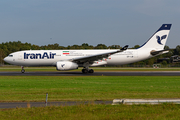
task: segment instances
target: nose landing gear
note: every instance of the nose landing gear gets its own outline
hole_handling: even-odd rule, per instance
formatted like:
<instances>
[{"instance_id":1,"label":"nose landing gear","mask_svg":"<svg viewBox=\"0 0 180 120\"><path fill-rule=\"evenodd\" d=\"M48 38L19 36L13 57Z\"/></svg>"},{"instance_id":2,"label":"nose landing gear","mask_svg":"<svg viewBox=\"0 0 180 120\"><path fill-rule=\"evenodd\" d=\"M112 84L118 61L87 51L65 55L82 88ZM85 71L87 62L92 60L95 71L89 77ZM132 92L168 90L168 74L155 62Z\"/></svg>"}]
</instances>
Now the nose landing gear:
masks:
<instances>
[{"instance_id":1,"label":"nose landing gear","mask_svg":"<svg viewBox=\"0 0 180 120\"><path fill-rule=\"evenodd\" d=\"M25 73L24 67L22 66L21 65L22 71L21 69L21 73Z\"/></svg>"}]
</instances>

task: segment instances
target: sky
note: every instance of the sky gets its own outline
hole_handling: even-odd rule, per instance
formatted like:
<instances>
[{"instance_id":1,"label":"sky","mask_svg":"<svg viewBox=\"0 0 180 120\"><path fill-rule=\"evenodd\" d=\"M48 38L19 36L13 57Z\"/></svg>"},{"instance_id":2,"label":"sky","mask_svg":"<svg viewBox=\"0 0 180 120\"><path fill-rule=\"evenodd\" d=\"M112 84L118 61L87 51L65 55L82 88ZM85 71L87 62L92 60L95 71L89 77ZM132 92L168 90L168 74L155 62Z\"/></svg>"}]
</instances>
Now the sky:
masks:
<instances>
[{"instance_id":1,"label":"sky","mask_svg":"<svg viewBox=\"0 0 180 120\"><path fill-rule=\"evenodd\" d=\"M27 0L0 0L0 43L4 42L15 41L20 41L23 43L27 42L33 44L42 46L43 45L53 44L57 43L61 46L75 45L80 45L84 43L95 46L98 44L104 44L108 46L113 45L121 45L119 46L129 45L131 48L135 45L141 45L146 42L157 29L163 24L172 24L172 26L166 45L170 47L170 48L174 48L178 45L180 45L180 36L179 38L180 30L180 0Z\"/></svg>"}]
</instances>

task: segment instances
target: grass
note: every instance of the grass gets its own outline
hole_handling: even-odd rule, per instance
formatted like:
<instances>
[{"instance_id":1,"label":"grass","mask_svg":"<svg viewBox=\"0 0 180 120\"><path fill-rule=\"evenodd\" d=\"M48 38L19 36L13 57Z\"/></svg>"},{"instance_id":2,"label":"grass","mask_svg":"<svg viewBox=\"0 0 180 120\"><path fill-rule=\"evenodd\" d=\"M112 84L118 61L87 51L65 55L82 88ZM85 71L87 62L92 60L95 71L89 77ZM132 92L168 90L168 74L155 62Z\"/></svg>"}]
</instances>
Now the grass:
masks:
<instances>
[{"instance_id":1,"label":"grass","mask_svg":"<svg viewBox=\"0 0 180 120\"><path fill-rule=\"evenodd\" d=\"M165 76L167 77L159 76L90 76L92 77L84 76L1 76L0 79L0 102L22 101L45 101L46 93L48 93L48 101L82 101L89 100L87 101L102 100L112 100L118 98L180 98L180 76Z\"/></svg>"},{"instance_id":2,"label":"grass","mask_svg":"<svg viewBox=\"0 0 180 120\"><path fill-rule=\"evenodd\" d=\"M45 101L46 93L48 93L48 101L55 101L70 100L74 101L85 100L91 101L98 100L112 100L116 98L180 98L180 76L165 76L167 77L159 76L90 76L92 77L84 76L20 76L0 76L0 101L6 102L19 101ZM81 120L90 120L94 119L98 120L105 119L103 120L126 119L171 119L175 120L180 118L180 105L171 104L149 105L114 105L116 106L108 105L97 105L90 103L91 104L83 105L85 104L74 106L62 106L38 107L26 108L4 109L0 109L0 119L8 120L15 119L21 120L28 119L32 120L41 119L52 119L54 120L58 119L70 120L68 119Z\"/></svg>"},{"instance_id":3,"label":"grass","mask_svg":"<svg viewBox=\"0 0 180 120\"><path fill-rule=\"evenodd\" d=\"M153 105L130 105L132 106L124 105L113 106L111 105L98 105L88 104L88 105L69 106L63 107L64 106L57 107L53 106L49 107L29 108L5 109L0 110L0 119L10 120L15 119L22 120L27 119L31 120L31 119L35 120L44 119L60 120L59 119L67 120L71 119L76 120L94 120L92 119L99 120L112 120L117 119L121 120L128 119L158 119L156 120L163 119L167 119L178 120L180 117L180 113L179 115L180 109L180 105L169 104Z\"/></svg>"}]
</instances>

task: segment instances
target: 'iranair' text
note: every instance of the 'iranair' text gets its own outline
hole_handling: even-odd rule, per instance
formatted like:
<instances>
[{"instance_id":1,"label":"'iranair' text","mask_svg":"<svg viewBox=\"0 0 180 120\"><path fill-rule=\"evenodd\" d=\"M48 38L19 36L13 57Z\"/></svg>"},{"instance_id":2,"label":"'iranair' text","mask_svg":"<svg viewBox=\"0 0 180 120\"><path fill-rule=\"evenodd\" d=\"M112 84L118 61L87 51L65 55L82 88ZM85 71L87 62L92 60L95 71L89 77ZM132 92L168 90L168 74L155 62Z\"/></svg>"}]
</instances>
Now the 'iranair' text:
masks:
<instances>
[{"instance_id":1,"label":"'iranair' text","mask_svg":"<svg viewBox=\"0 0 180 120\"><path fill-rule=\"evenodd\" d=\"M24 59L45 59L43 58L50 59L54 59L54 55L56 55L56 53L51 53L50 51L49 55L47 52L42 53L44 54L38 53L28 53L24 52Z\"/></svg>"}]
</instances>

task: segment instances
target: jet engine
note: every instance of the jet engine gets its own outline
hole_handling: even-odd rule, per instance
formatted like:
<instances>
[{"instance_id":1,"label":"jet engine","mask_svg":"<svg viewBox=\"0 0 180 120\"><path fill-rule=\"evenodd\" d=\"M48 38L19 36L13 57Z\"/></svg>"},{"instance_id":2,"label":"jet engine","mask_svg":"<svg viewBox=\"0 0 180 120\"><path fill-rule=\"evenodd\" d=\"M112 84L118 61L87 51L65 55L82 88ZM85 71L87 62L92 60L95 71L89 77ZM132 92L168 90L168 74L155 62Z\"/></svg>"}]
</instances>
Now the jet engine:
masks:
<instances>
[{"instance_id":1,"label":"jet engine","mask_svg":"<svg viewBox=\"0 0 180 120\"><path fill-rule=\"evenodd\" d=\"M73 62L67 61L60 61L56 63L56 69L59 70L63 70L61 71L66 70L71 70L78 69L78 64Z\"/></svg>"}]
</instances>

